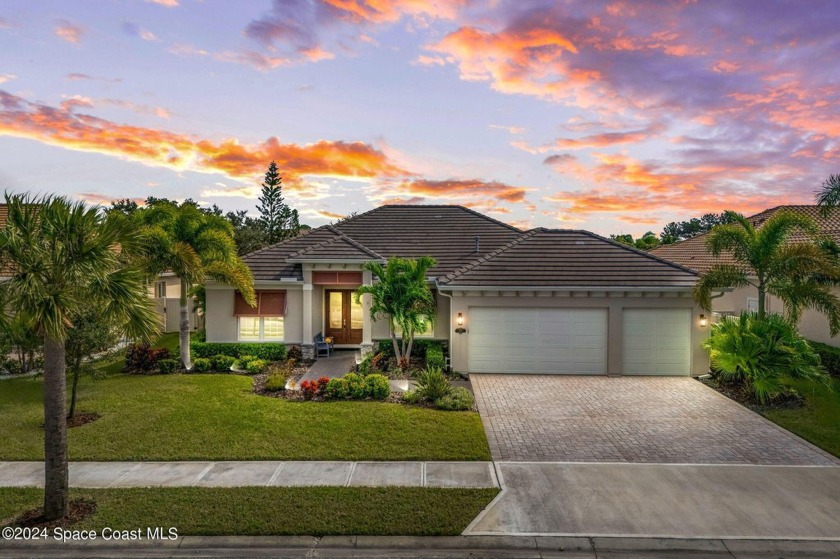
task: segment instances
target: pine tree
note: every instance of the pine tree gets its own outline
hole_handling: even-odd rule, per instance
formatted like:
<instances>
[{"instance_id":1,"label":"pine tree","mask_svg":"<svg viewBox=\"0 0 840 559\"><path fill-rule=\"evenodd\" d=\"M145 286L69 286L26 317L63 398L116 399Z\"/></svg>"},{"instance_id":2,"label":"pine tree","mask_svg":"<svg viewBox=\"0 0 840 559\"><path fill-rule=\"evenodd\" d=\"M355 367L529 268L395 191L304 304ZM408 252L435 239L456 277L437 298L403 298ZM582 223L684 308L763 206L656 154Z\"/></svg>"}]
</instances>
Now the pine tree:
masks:
<instances>
[{"instance_id":1,"label":"pine tree","mask_svg":"<svg viewBox=\"0 0 840 559\"><path fill-rule=\"evenodd\" d=\"M282 240L284 227L283 216L285 205L282 195L282 185L276 164L273 160L269 166L262 184L262 189L257 208L260 214L259 220L264 232L267 243L272 244Z\"/></svg>"},{"instance_id":2,"label":"pine tree","mask_svg":"<svg viewBox=\"0 0 840 559\"><path fill-rule=\"evenodd\" d=\"M285 204L282 194L282 186L276 163L272 161L267 170L257 208L260 213L259 222L263 230L266 243L273 244L298 235L300 228L298 212Z\"/></svg>"}]
</instances>

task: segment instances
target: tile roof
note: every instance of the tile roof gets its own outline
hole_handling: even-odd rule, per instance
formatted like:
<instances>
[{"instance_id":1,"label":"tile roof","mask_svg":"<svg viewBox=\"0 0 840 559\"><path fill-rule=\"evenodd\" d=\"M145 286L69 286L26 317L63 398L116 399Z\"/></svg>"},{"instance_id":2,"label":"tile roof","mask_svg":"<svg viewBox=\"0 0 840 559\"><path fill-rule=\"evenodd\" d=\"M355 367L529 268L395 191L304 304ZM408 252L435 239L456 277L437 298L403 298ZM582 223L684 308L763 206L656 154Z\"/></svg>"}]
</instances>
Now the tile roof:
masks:
<instances>
[{"instance_id":1,"label":"tile roof","mask_svg":"<svg viewBox=\"0 0 840 559\"><path fill-rule=\"evenodd\" d=\"M316 228L307 235L288 240L256 251L243 257L257 280L277 280L285 278L303 279L299 260L318 260L327 258L330 253L358 256L364 253L370 254L368 260L399 256L409 258L432 256L438 263L429 273L435 276L447 274L475 258L493 251L522 234L520 230L464 207L451 205L390 205L377 208L337 224Z\"/></svg>"},{"instance_id":2,"label":"tile roof","mask_svg":"<svg viewBox=\"0 0 840 559\"><path fill-rule=\"evenodd\" d=\"M650 251L654 255L674 262L702 273L708 270L716 264L731 264L736 262L730 253L724 253L717 257L713 256L707 249L705 243L708 235L704 233L683 241L667 245L662 245ZM819 206L813 205L788 205L771 208L747 218L754 226L760 228L763 223L772 216L780 211L786 210L805 215L813 219L818 225L822 233L840 244L840 209L836 209L824 217ZM807 237L800 233L795 233L789 237L789 242L803 242Z\"/></svg>"},{"instance_id":3,"label":"tile roof","mask_svg":"<svg viewBox=\"0 0 840 559\"><path fill-rule=\"evenodd\" d=\"M374 260L385 260L382 256L370 250L341 233L331 226L324 226L336 235L329 239L297 251L288 256L288 260L301 261L342 260L357 260L363 262Z\"/></svg>"},{"instance_id":4,"label":"tile roof","mask_svg":"<svg viewBox=\"0 0 840 559\"><path fill-rule=\"evenodd\" d=\"M398 256L409 258L432 256L438 264L430 270L430 275L443 275L453 271L467 262L495 250L520 235L521 230L464 207L453 205L387 205L337 224L336 228L364 246L385 257Z\"/></svg>"},{"instance_id":5,"label":"tile roof","mask_svg":"<svg viewBox=\"0 0 840 559\"><path fill-rule=\"evenodd\" d=\"M440 284L452 287L469 286L495 288L512 287L594 287L643 288L691 288L696 281L696 273L680 266L586 231L574 230L554 230L538 228L522 234L499 249L464 266L440 280Z\"/></svg>"}]
</instances>

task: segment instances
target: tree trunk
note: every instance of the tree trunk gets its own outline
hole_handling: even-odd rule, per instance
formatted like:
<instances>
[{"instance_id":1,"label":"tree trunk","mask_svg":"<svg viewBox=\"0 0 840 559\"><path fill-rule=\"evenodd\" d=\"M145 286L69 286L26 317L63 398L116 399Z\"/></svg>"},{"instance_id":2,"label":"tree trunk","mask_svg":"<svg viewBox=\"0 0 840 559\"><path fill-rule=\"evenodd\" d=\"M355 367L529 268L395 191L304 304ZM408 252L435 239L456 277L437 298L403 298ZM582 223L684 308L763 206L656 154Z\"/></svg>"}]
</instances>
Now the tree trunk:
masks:
<instances>
[{"instance_id":1,"label":"tree trunk","mask_svg":"<svg viewBox=\"0 0 840 559\"><path fill-rule=\"evenodd\" d=\"M764 319L766 315L765 304L765 288L763 283L759 283L758 290L758 319Z\"/></svg>"},{"instance_id":2,"label":"tree trunk","mask_svg":"<svg viewBox=\"0 0 840 559\"><path fill-rule=\"evenodd\" d=\"M390 337L391 335L392 344L394 349L396 362L399 367L402 360L402 354L398 343L396 338L395 331L393 326L392 319L389 319Z\"/></svg>"},{"instance_id":3,"label":"tree trunk","mask_svg":"<svg viewBox=\"0 0 840 559\"><path fill-rule=\"evenodd\" d=\"M71 393L71 400L69 410L67 414L67 419L69 420L74 416L76 403L77 387L80 375L80 367L78 364L74 367L73 374L73 381Z\"/></svg>"},{"instance_id":4,"label":"tree trunk","mask_svg":"<svg viewBox=\"0 0 840 559\"><path fill-rule=\"evenodd\" d=\"M45 472L44 515L45 520L55 520L66 516L68 512L68 460L66 414L66 362L64 342L47 336L44 343L44 400Z\"/></svg>"},{"instance_id":5,"label":"tree trunk","mask_svg":"<svg viewBox=\"0 0 840 559\"><path fill-rule=\"evenodd\" d=\"M180 306L180 322L179 345L181 365L186 369L190 370L192 366L190 352L190 336L189 313L187 302L187 291L188 287L186 282L182 277L181 281Z\"/></svg>"}]
</instances>

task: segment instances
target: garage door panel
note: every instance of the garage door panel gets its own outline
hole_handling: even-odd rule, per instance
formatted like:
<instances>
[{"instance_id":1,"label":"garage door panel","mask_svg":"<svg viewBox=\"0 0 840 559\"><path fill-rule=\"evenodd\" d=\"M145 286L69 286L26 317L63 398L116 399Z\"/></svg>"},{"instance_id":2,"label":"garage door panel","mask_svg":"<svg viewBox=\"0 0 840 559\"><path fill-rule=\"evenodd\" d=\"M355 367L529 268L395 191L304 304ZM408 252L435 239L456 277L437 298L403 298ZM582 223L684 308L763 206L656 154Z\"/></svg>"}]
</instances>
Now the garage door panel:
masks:
<instances>
[{"instance_id":1,"label":"garage door panel","mask_svg":"<svg viewBox=\"0 0 840 559\"><path fill-rule=\"evenodd\" d=\"M623 309L623 373L630 375L689 375L690 369L691 309Z\"/></svg>"},{"instance_id":2,"label":"garage door panel","mask_svg":"<svg viewBox=\"0 0 840 559\"><path fill-rule=\"evenodd\" d=\"M601 374L606 373L607 319L606 309L516 308L474 307L469 310L471 325L468 342L470 372ZM496 320L498 326L492 327L486 323Z\"/></svg>"}]
</instances>

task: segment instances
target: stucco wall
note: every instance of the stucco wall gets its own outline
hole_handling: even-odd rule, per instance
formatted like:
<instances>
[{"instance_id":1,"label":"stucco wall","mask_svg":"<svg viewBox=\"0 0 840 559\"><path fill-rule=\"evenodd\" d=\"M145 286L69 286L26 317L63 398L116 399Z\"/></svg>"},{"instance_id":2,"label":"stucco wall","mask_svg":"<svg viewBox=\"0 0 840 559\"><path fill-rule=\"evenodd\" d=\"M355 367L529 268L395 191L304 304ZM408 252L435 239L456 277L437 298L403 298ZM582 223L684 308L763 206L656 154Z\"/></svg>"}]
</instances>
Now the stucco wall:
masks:
<instances>
[{"instance_id":1,"label":"stucco wall","mask_svg":"<svg viewBox=\"0 0 840 559\"><path fill-rule=\"evenodd\" d=\"M436 292L436 303L437 311L436 320L432 336L423 336L426 337L432 337L436 339L448 339L450 331L449 316L450 318L450 299ZM373 340L385 339L389 338L389 332L387 320L373 321L372 334Z\"/></svg>"},{"instance_id":2,"label":"stucco wall","mask_svg":"<svg viewBox=\"0 0 840 559\"><path fill-rule=\"evenodd\" d=\"M217 342L237 342L237 320L233 314L234 302L234 290L228 287L208 285L206 290L207 298L206 332L208 341ZM286 293L286 313L284 323L284 342L298 344L302 342L302 291L299 285L285 286L280 287L276 284L265 284L257 282L254 289L284 289Z\"/></svg>"},{"instance_id":3,"label":"stucco wall","mask_svg":"<svg viewBox=\"0 0 840 559\"><path fill-rule=\"evenodd\" d=\"M608 310L608 374L622 374L623 343L623 320L622 309L627 308L691 308L692 319L691 336L691 358L690 369L692 375L699 375L708 372L709 366L708 356L701 346L702 341L708 336L709 327L700 327L698 318L702 311L695 306L690 296L676 297L605 296L575 297L561 296L553 297L548 294L541 294L535 297L529 294L525 296L503 296L499 295L487 296L454 296L450 316L455 317L459 311L464 313L467 332L463 334L455 334L453 318L450 346L453 370L468 372L468 351L470 308L479 306L492 307L513 307L604 308Z\"/></svg>"},{"instance_id":4,"label":"stucco wall","mask_svg":"<svg viewBox=\"0 0 840 559\"><path fill-rule=\"evenodd\" d=\"M803 312L798 326L801 333L808 339L840 347L840 335L831 338L827 319L823 314L813 310L807 310ZM748 310L748 298L757 298L757 290L751 287L746 288L740 288L727 293L719 298L713 299L713 310L719 312L727 311L739 314L743 311ZM766 308L768 312L784 313L784 304L776 297L768 295ZM834 289L835 295L840 296L840 289Z\"/></svg>"}]
</instances>

